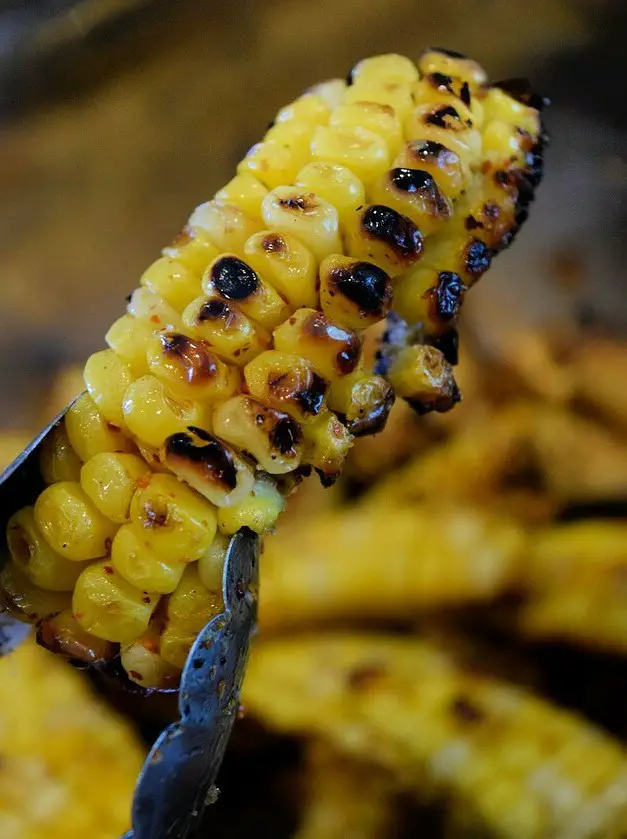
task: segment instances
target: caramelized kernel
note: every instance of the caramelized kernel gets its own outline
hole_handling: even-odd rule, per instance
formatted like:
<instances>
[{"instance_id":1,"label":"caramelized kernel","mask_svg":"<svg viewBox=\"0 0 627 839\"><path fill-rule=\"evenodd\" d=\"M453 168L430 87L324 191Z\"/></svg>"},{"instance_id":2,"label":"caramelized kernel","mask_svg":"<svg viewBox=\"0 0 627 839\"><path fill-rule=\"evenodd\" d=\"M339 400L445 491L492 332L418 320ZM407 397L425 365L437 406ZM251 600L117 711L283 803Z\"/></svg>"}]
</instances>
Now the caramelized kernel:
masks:
<instances>
[{"instance_id":1,"label":"caramelized kernel","mask_svg":"<svg viewBox=\"0 0 627 839\"><path fill-rule=\"evenodd\" d=\"M166 463L171 463L174 467L180 462L193 466L200 476L208 479L211 483L219 486L229 493L237 487L237 470L232 452L218 439L198 428L192 428L193 434L202 441L200 445L196 443L192 434L184 433L175 434L168 438L165 445L165 451Z\"/></svg>"},{"instance_id":2,"label":"caramelized kernel","mask_svg":"<svg viewBox=\"0 0 627 839\"><path fill-rule=\"evenodd\" d=\"M324 342L333 348L332 353L337 349L335 356L335 366L340 374L347 375L355 370L361 355L362 342L356 334L343 329L331 322L322 314L318 312L314 312L303 321L303 330L305 335L317 341ZM328 374L328 370L321 371Z\"/></svg>"},{"instance_id":3,"label":"caramelized kernel","mask_svg":"<svg viewBox=\"0 0 627 839\"><path fill-rule=\"evenodd\" d=\"M380 267L371 263L337 255L328 257L322 264L320 270L320 297L323 310L326 316L339 324L354 329L361 329L382 319L388 312L392 302L392 288L389 277Z\"/></svg>"},{"instance_id":4,"label":"caramelized kernel","mask_svg":"<svg viewBox=\"0 0 627 839\"><path fill-rule=\"evenodd\" d=\"M423 246L423 239L421 233L411 220L392 209L381 205L373 205L366 210L361 222L364 233L371 238L381 240L388 245L402 258L414 258L421 253Z\"/></svg>"},{"instance_id":5,"label":"caramelized kernel","mask_svg":"<svg viewBox=\"0 0 627 839\"><path fill-rule=\"evenodd\" d=\"M276 410L285 412L300 422L308 423L323 410L326 401L327 385L324 379L316 373L312 363L301 357L287 352L267 351L248 364L244 371L245 380L251 395L260 402L267 404Z\"/></svg>"},{"instance_id":6,"label":"caramelized kernel","mask_svg":"<svg viewBox=\"0 0 627 839\"><path fill-rule=\"evenodd\" d=\"M394 162L394 166L401 167L416 168L429 172L448 198L453 199L459 195L465 184L466 174L464 166L458 154L441 143L430 140L416 140L408 143Z\"/></svg>"},{"instance_id":7,"label":"caramelized kernel","mask_svg":"<svg viewBox=\"0 0 627 839\"><path fill-rule=\"evenodd\" d=\"M211 350L208 343L200 339L194 339L186 335L178 333L162 333L159 337L164 355L173 360L182 370L184 379L190 384L206 381L215 378L218 373L218 359Z\"/></svg>"}]
</instances>

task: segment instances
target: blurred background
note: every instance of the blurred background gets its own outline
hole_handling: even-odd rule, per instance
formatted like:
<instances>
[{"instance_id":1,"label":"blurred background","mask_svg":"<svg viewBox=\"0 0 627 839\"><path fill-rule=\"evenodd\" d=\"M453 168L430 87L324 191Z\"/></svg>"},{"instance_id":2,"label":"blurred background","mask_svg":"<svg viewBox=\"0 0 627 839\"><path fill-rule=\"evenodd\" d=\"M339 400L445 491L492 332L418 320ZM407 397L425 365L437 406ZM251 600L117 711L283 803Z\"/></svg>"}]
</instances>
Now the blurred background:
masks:
<instances>
[{"instance_id":1,"label":"blurred background","mask_svg":"<svg viewBox=\"0 0 627 839\"><path fill-rule=\"evenodd\" d=\"M183 225L191 209L222 186L278 109L315 81L345 74L362 56L394 50L414 58L430 44L461 51L480 61L493 79L525 75L551 100L547 173L529 221L512 249L501 256L467 301L460 379L467 401L449 417L417 421L400 407L393 416L394 435L357 446L343 485L324 496L315 488L303 489L268 555L264 628L279 637L284 626L328 623L323 612L276 570L278 563L296 563L292 546L311 542L312 521L324 519L328 545L343 531L345 520L379 498L388 512L412 508L418 517L434 484L437 509L452 517L472 503L487 514L506 518L529 540L515 563L508 556L486 583L471 578L480 547L457 550L459 577L438 577L378 611L365 605L372 591L347 603L336 591L335 623L384 632L410 629L457 661L462 647L497 652L488 669L498 685L520 684L545 696L550 721L563 706L576 710L584 733L594 724L605 732L597 759L611 755L624 782L627 692L627 364L625 275L627 206L627 75L623 64L627 7L622 0L421 0L267 0L0 0L0 460L6 462L77 392L80 362L96 348L147 264ZM0 773L0 834L4 839L115 836L124 828L131 786L144 746L106 706L96 706L84 678L66 672L46 654L27 647L18 660L0 662L0 752L14 756ZM536 839L625 836L626 809L596 833L547 827L528 828L491 815L487 803L473 823L441 816L474 796L452 783L434 797L344 760L293 738L261 704L238 727L220 784L224 791L212 814L217 827L235 837L262 824L269 835L289 835L303 817L302 837L439 835ZM92 802L109 779L102 766L115 760L121 788L107 798L118 802L109 823ZM388 543L384 516L362 561L375 577ZM363 814L347 806L370 783L381 809ZM31 685L51 679L45 716ZM561 528L581 521L598 529L570 537ZM109 746L89 737L92 727L112 732ZM128 701L100 685L114 706L128 712ZM49 753L50 730L69 747ZM335 777L336 798L314 779ZM576 795L587 802L588 783L580 780ZM249 790L246 808L239 805L242 783ZM139 734L149 739L156 729L147 723ZM71 726L84 707L84 728ZM40 810L31 806L35 779ZM305 560L318 562L315 543ZM506 736L495 747L508 755Z\"/></svg>"}]
</instances>

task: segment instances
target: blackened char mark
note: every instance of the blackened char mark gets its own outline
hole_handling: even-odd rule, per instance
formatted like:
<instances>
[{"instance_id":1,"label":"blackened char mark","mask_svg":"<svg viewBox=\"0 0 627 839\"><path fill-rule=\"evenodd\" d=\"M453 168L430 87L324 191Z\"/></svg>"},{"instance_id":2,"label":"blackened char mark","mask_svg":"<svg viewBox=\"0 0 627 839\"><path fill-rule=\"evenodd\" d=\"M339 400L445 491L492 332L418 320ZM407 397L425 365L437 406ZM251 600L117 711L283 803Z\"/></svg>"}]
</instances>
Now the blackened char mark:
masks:
<instances>
[{"instance_id":1,"label":"blackened char mark","mask_svg":"<svg viewBox=\"0 0 627 839\"><path fill-rule=\"evenodd\" d=\"M238 300L244 300L256 292L259 285L259 279L255 271L243 261L233 256L225 256L214 263L211 269L211 277L214 285L219 294L227 299Z\"/></svg>"},{"instance_id":2,"label":"blackened char mark","mask_svg":"<svg viewBox=\"0 0 627 839\"><path fill-rule=\"evenodd\" d=\"M392 209L383 205L372 205L365 212L362 218L362 228L367 235L384 242L392 248L397 254L403 258L415 257L422 252L423 244L423 239L422 235L416 226L411 220Z\"/></svg>"},{"instance_id":3,"label":"blackened char mark","mask_svg":"<svg viewBox=\"0 0 627 839\"><path fill-rule=\"evenodd\" d=\"M367 262L357 262L348 267L341 266L332 270L330 278L331 282L339 292L356 305L364 313L370 315L384 313L391 301L392 291L388 275L379 267Z\"/></svg>"},{"instance_id":4,"label":"blackened char mark","mask_svg":"<svg viewBox=\"0 0 627 839\"><path fill-rule=\"evenodd\" d=\"M219 440L207 432L194 426L189 426L190 434L183 432L170 436L166 441L166 460L171 459L195 467L201 476L207 477L214 483L219 484L230 492L237 487L237 471L232 454ZM205 443L203 445L196 445L193 434Z\"/></svg>"},{"instance_id":5,"label":"blackened char mark","mask_svg":"<svg viewBox=\"0 0 627 839\"><path fill-rule=\"evenodd\" d=\"M502 90L518 102L541 112L542 110L550 105L550 99L534 92L528 79L519 77L499 81L492 83L491 87L498 88Z\"/></svg>"}]
</instances>

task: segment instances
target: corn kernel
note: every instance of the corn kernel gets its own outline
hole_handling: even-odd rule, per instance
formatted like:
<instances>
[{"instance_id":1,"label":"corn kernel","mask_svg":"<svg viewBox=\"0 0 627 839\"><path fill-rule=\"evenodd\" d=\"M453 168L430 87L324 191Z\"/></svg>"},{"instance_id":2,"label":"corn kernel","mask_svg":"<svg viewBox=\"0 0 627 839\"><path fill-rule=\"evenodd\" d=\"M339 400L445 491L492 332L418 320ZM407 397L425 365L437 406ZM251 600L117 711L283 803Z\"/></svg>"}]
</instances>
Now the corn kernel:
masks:
<instances>
[{"instance_id":1,"label":"corn kernel","mask_svg":"<svg viewBox=\"0 0 627 839\"><path fill-rule=\"evenodd\" d=\"M105 340L109 347L121 358L127 363L134 378L145 375L148 371L146 359L146 345L155 330L150 323L127 314L116 320L107 332Z\"/></svg>"},{"instance_id":2,"label":"corn kernel","mask_svg":"<svg viewBox=\"0 0 627 839\"><path fill-rule=\"evenodd\" d=\"M311 124L318 124L322 125L327 123L329 118L331 106L318 94L311 92L305 94L290 104L282 108L278 113L275 119L275 123L281 123L293 120Z\"/></svg>"},{"instance_id":3,"label":"corn kernel","mask_svg":"<svg viewBox=\"0 0 627 839\"><path fill-rule=\"evenodd\" d=\"M295 160L300 160L302 169L311 154L309 148L312 130L312 125L307 122L296 120L278 122L269 129L264 137L264 143L273 143L289 150ZM276 184L277 186L289 182L290 179Z\"/></svg>"},{"instance_id":4,"label":"corn kernel","mask_svg":"<svg viewBox=\"0 0 627 839\"><path fill-rule=\"evenodd\" d=\"M337 326L320 312L312 309L300 309L274 332L274 345L279 352L295 354L309 359L316 369L324 378L331 380L350 374L355 370L361 358L362 348L362 340L356 332Z\"/></svg>"},{"instance_id":5,"label":"corn kernel","mask_svg":"<svg viewBox=\"0 0 627 839\"><path fill-rule=\"evenodd\" d=\"M247 527L261 535L274 527L278 518L285 506L284 498L272 480L267 478L260 477L255 482L250 494L238 505L233 507L220 509L218 515L218 526L221 533L233 536L241 527Z\"/></svg>"},{"instance_id":6,"label":"corn kernel","mask_svg":"<svg viewBox=\"0 0 627 839\"><path fill-rule=\"evenodd\" d=\"M65 416L65 428L71 445L81 460L85 462L99 452L133 452L135 448L132 442L115 426L105 421L89 395L85 393L78 398L69 409Z\"/></svg>"},{"instance_id":7,"label":"corn kernel","mask_svg":"<svg viewBox=\"0 0 627 839\"><path fill-rule=\"evenodd\" d=\"M249 174L259 179L266 188L271 190L279 186L293 181L297 173L307 160L307 156L275 142L261 141L252 146L243 160L238 164L237 171L240 175Z\"/></svg>"},{"instance_id":8,"label":"corn kernel","mask_svg":"<svg viewBox=\"0 0 627 839\"><path fill-rule=\"evenodd\" d=\"M397 118L404 124L411 114L414 103L410 84L390 81L370 80L365 80L354 84L347 89L345 100L345 105L360 102L367 102L380 104L392 108Z\"/></svg>"},{"instance_id":9,"label":"corn kernel","mask_svg":"<svg viewBox=\"0 0 627 839\"><path fill-rule=\"evenodd\" d=\"M168 600L167 615L168 621L176 625L182 631L196 634L201 631L209 620L223 611L224 607L221 591L212 591L206 588L200 578L198 568L195 564L187 567L180 583Z\"/></svg>"},{"instance_id":10,"label":"corn kernel","mask_svg":"<svg viewBox=\"0 0 627 839\"><path fill-rule=\"evenodd\" d=\"M320 297L322 309L327 318L340 326L355 329L362 329L378 322L386 316L392 304L392 288L388 275L378 266L340 255L333 255L326 258L320 266Z\"/></svg>"},{"instance_id":11,"label":"corn kernel","mask_svg":"<svg viewBox=\"0 0 627 839\"><path fill-rule=\"evenodd\" d=\"M121 428L125 425L122 410L122 399L133 378L130 368L113 350L109 349L92 354L86 362L84 373L85 383L90 396L105 420Z\"/></svg>"},{"instance_id":12,"label":"corn kernel","mask_svg":"<svg viewBox=\"0 0 627 839\"><path fill-rule=\"evenodd\" d=\"M345 232L346 251L349 256L365 261L372 262L393 277L419 260L423 249L423 236L413 221L395 210L384 205L373 204L365 207L355 214Z\"/></svg>"},{"instance_id":13,"label":"corn kernel","mask_svg":"<svg viewBox=\"0 0 627 839\"><path fill-rule=\"evenodd\" d=\"M216 407L214 418L214 431L220 438L253 456L263 470L271 474L284 474L298 467L300 462L302 431L294 419L287 414L268 407L244 395L239 395Z\"/></svg>"},{"instance_id":14,"label":"corn kernel","mask_svg":"<svg viewBox=\"0 0 627 839\"><path fill-rule=\"evenodd\" d=\"M468 127L459 112L458 108L448 105L421 104L414 108L405 123L405 134L414 140L437 142L455 152L466 165L473 167L480 163L481 151L481 134L475 129Z\"/></svg>"},{"instance_id":15,"label":"corn kernel","mask_svg":"<svg viewBox=\"0 0 627 839\"><path fill-rule=\"evenodd\" d=\"M219 253L217 248L206 233L199 228L187 225L175 238L171 244L162 250L163 255L185 265L200 276L207 266Z\"/></svg>"},{"instance_id":16,"label":"corn kernel","mask_svg":"<svg viewBox=\"0 0 627 839\"><path fill-rule=\"evenodd\" d=\"M148 591L160 594L169 594L176 588L183 574L186 564L185 560L177 556L169 557L157 554L153 534L144 530L141 526L134 523L123 525L116 534L112 544L111 564L122 577L140 591Z\"/></svg>"},{"instance_id":17,"label":"corn kernel","mask_svg":"<svg viewBox=\"0 0 627 839\"><path fill-rule=\"evenodd\" d=\"M251 395L257 400L289 415L299 422L305 423L311 420L325 408L326 400L327 384L316 372L311 362L302 357L272 350L264 352L246 366L244 373L246 384Z\"/></svg>"},{"instance_id":18,"label":"corn kernel","mask_svg":"<svg viewBox=\"0 0 627 839\"><path fill-rule=\"evenodd\" d=\"M111 642L98 638L87 632L79 625L70 607L57 614L47 618L38 626L37 635L37 642L50 651L71 661L91 664L112 659L116 652L116 648Z\"/></svg>"},{"instance_id":19,"label":"corn kernel","mask_svg":"<svg viewBox=\"0 0 627 839\"><path fill-rule=\"evenodd\" d=\"M70 592L59 592L45 590L36 585L13 563L7 563L0 571L0 587L2 591L2 604L9 614L30 623L34 624L69 607L71 602Z\"/></svg>"},{"instance_id":20,"label":"corn kernel","mask_svg":"<svg viewBox=\"0 0 627 839\"><path fill-rule=\"evenodd\" d=\"M423 140L413 140L405 145L393 162L393 168L419 169L431 175L446 197L454 201L466 186L470 178L470 169L457 153L438 142Z\"/></svg>"},{"instance_id":21,"label":"corn kernel","mask_svg":"<svg viewBox=\"0 0 627 839\"><path fill-rule=\"evenodd\" d=\"M44 439L41 450L40 467L42 476L46 484L50 484L60 481L70 480L74 481L79 479L81 464L80 459L70 444L64 421L62 422Z\"/></svg>"},{"instance_id":22,"label":"corn kernel","mask_svg":"<svg viewBox=\"0 0 627 839\"><path fill-rule=\"evenodd\" d=\"M309 162L298 174L294 184L305 191L311 192L319 196L334 206L338 213L340 224L345 225L357 209L365 203L365 188L357 176L347 167L335 163L321 162Z\"/></svg>"},{"instance_id":23,"label":"corn kernel","mask_svg":"<svg viewBox=\"0 0 627 839\"><path fill-rule=\"evenodd\" d=\"M310 251L294 236L266 230L253 235L246 243L244 250L245 261L262 277L275 288L293 309L303 306L315 306L317 302L317 277L316 262Z\"/></svg>"},{"instance_id":24,"label":"corn kernel","mask_svg":"<svg viewBox=\"0 0 627 839\"><path fill-rule=\"evenodd\" d=\"M466 290L466 286L459 275L450 271L439 271L428 257L398 279L394 300L396 312L409 323L421 323L429 336L441 333L455 327Z\"/></svg>"},{"instance_id":25,"label":"corn kernel","mask_svg":"<svg viewBox=\"0 0 627 839\"><path fill-rule=\"evenodd\" d=\"M156 631L149 628L147 632L134 642L122 647L120 654L120 659L123 667L132 681L147 689L151 688L170 689L176 688L180 679L180 668L166 662L160 654L160 640Z\"/></svg>"},{"instance_id":26,"label":"corn kernel","mask_svg":"<svg viewBox=\"0 0 627 839\"><path fill-rule=\"evenodd\" d=\"M348 127L362 127L373 132L383 139L390 155L397 155L403 143L403 136L402 125L391 106L375 102L352 102L338 107L333 111L330 120L330 125L336 125Z\"/></svg>"},{"instance_id":27,"label":"corn kernel","mask_svg":"<svg viewBox=\"0 0 627 839\"><path fill-rule=\"evenodd\" d=\"M344 98L347 87L347 83L345 79L334 78L315 84L308 89L307 93L318 97L324 101L328 108L333 109L340 105Z\"/></svg>"},{"instance_id":28,"label":"corn kernel","mask_svg":"<svg viewBox=\"0 0 627 839\"><path fill-rule=\"evenodd\" d=\"M46 488L39 496L35 504L35 520L47 543L63 558L76 561L89 560L105 556L109 553L111 541L116 531L116 526L99 511L87 496L78 482L58 482Z\"/></svg>"},{"instance_id":29,"label":"corn kernel","mask_svg":"<svg viewBox=\"0 0 627 839\"><path fill-rule=\"evenodd\" d=\"M318 126L311 141L311 153L314 161L335 163L347 167L367 186L375 181L390 165L390 152L383 138L369 129L356 125L332 124L328 126Z\"/></svg>"},{"instance_id":30,"label":"corn kernel","mask_svg":"<svg viewBox=\"0 0 627 839\"><path fill-rule=\"evenodd\" d=\"M376 434L384 428L395 399L394 391L385 379L378 375L368 375L359 370L353 374L332 383L329 395L329 406L340 415L347 428L353 436L362 436L368 434Z\"/></svg>"},{"instance_id":31,"label":"corn kernel","mask_svg":"<svg viewBox=\"0 0 627 839\"><path fill-rule=\"evenodd\" d=\"M261 276L254 271L246 262L231 254L223 254L210 265L203 278L202 287L205 294L212 298L230 301L234 301L245 315L265 328L272 329L284 320L290 312L286 303L273 287Z\"/></svg>"},{"instance_id":32,"label":"corn kernel","mask_svg":"<svg viewBox=\"0 0 627 839\"><path fill-rule=\"evenodd\" d=\"M209 408L198 402L174 398L162 381L151 375L140 378L132 383L126 392L122 404L126 426L133 435L154 448L159 448L167 437L186 430L190 425L206 429L210 424Z\"/></svg>"},{"instance_id":33,"label":"corn kernel","mask_svg":"<svg viewBox=\"0 0 627 839\"><path fill-rule=\"evenodd\" d=\"M304 427L304 444L303 462L313 466L318 472L324 485L329 486L339 477L344 461L353 443L351 434L332 412L326 411L313 422Z\"/></svg>"},{"instance_id":34,"label":"corn kernel","mask_svg":"<svg viewBox=\"0 0 627 839\"><path fill-rule=\"evenodd\" d=\"M84 464L80 473L80 482L83 490L97 508L108 518L115 523L121 524L128 521L131 500L139 480L149 472L146 462L140 456L129 454L107 453L103 452L96 455Z\"/></svg>"},{"instance_id":35,"label":"corn kernel","mask_svg":"<svg viewBox=\"0 0 627 839\"><path fill-rule=\"evenodd\" d=\"M216 532L216 510L204 499L171 475L161 474L152 474L141 482L132 499L130 511L131 521L144 530L155 553L166 559L178 559L188 562L198 560L209 547Z\"/></svg>"},{"instance_id":36,"label":"corn kernel","mask_svg":"<svg viewBox=\"0 0 627 839\"><path fill-rule=\"evenodd\" d=\"M253 483L253 470L234 450L218 439L194 427L190 427L187 433L180 433L167 439L161 453L162 462L182 480L218 507L229 506L239 503L249 492Z\"/></svg>"},{"instance_id":37,"label":"corn kernel","mask_svg":"<svg viewBox=\"0 0 627 839\"><path fill-rule=\"evenodd\" d=\"M371 57L361 60L351 71L350 76L351 84L366 82L377 82L382 79L399 84L408 84L418 80L418 71L414 63L406 57L398 54L391 53Z\"/></svg>"},{"instance_id":38,"label":"corn kernel","mask_svg":"<svg viewBox=\"0 0 627 839\"><path fill-rule=\"evenodd\" d=\"M460 399L459 391L455 382L451 366L440 351L427 345L418 345L402 349L389 369L388 378L397 395L405 398L419 414L435 411L446 411Z\"/></svg>"},{"instance_id":39,"label":"corn kernel","mask_svg":"<svg viewBox=\"0 0 627 839\"><path fill-rule=\"evenodd\" d=\"M515 126L499 121L490 121L485 127L483 133L483 156L495 166L501 166L505 167L512 164L523 167L525 163L526 153L525 149L521 146L519 130Z\"/></svg>"},{"instance_id":40,"label":"corn kernel","mask_svg":"<svg viewBox=\"0 0 627 839\"><path fill-rule=\"evenodd\" d=\"M239 389L240 377L238 369L223 362L217 356L206 341L177 332L163 332L152 336L147 348L147 358L151 373L164 381L175 397L185 400L200 400L204 402L214 403L229 397Z\"/></svg>"},{"instance_id":41,"label":"corn kernel","mask_svg":"<svg viewBox=\"0 0 627 839\"><path fill-rule=\"evenodd\" d=\"M503 122L515 126L517 130L536 136L540 133L540 121L537 109L526 105L510 96L507 92L497 87L490 87L483 102L483 114L486 124L493 121Z\"/></svg>"},{"instance_id":42,"label":"corn kernel","mask_svg":"<svg viewBox=\"0 0 627 839\"><path fill-rule=\"evenodd\" d=\"M189 305L183 313L183 321L188 330L204 339L219 356L228 361L238 365L245 364L248 359L253 357L269 344L269 336L261 330L256 329L254 325L235 303L216 297L200 297Z\"/></svg>"},{"instance_id":43,"label":"corn kernel","mask_svg":"<svg viewBox=\"0 0 627 839\"><path fill-rule=\"evenodd\" d=\"M452 204L441 191L432 175L423 170L400 167L387 172L373 186L371 193L371 200L378 204L390 207L413 221L423 235L427 237L451 217L453 210Z\"/></svg>"},{"instance_id":44,"label":"corn kernel","mask_svg":"<svg viewBox=\"0 0 627 839\"><path fill-rule=\"evenodd\" d=\"M123 579L107 559L92 564L84 569L77 582L72 601L74 617L84 630L104 640L121 643L130 643L146 631L152 614L159 601L159 597L140 591Z\"/></svg>"},{"instance_id":45,"label":"corn kernel","mask_svg":"<svg viewBox=\"0 0 627 839\"><path fill-rule=\"evenodd\" d=\"M203 584L208 590L216 592L222 592L223 588L224 567L227 553L230 543L230 539L226 536L218 532L209 548L198 561L198 571L200 579Z\"/></svg>"},{"instance_id":46,"label":"corn kernel","mask_svg":"<svg viewBox=\"0 0 627 839\"><path fill-rule=\"evenodd\" d=\"M163 631L160 640L160 657L169 665L176 668L180 671L184 668L190 651L196 638L196 634L182 629L175 623L169 622Z\"/></svg>"},{"instance_id":47,"label":"corn kernel","mask_svg":"<svg viewBox=\"0 0 627 839\"><path fill-rule=\"evenodd\" d=\"M135 318L146 323L152 327L153 331L164 329L180 329L182 325L181 316L171 305L146 287L138 287L133 292L127 307L127 313Z\"/></svg>"},{"instance_id":48,"label":"corn kernel","mask_svg":"<svg viewBox=\"0 0 627 839\"><path fill-rule=\"evenodd\" d=\"M265 225L273 231L294 236L307 247L318 261L331 253L340 253L342 250L339 232L339 218L337 209L331 204L313 193L306 192L296 187L280 186L269 193L262 205L262 215Z\"/></svg>"},{"instance_id":49,"label":"corn kernel","mask_svg":"<svg viewBox=\"0 0 627 839\"><path fill-rule=\"evenodd\" d=\"M468 84L463 79L436 73L425 76L412 87L415 101L424 105L441 106L451 106L457 111L462 121L469 127L475 126L471 108L472 98Z\"/></svg>"},{"instance_id":50,"label":"corn kernel","mask_svg":"<svg viewBox=\"0 0 627 839\"><path fill-rule=\"evenodd\" d=\"M478 63L461 55L451 55L450 52L432 48L424 52L418 62L418 69L422 75L437 73L461 78L473 86L483 85L487 80L486 73Z\"/></svg>"},{"instance_id":51,"label":"corn kernel","mask_svg":"<svg viewBox=\"0 0 627 839\"><path fill-rule=\"evenodd\" d=\"M28 577L32 583L43 589L54 591L71 591L82 569L79 563L69 561L58 554L49 546L36 524L33 507L25 507L11 516L7 525L6 535L7 543L12 560Z\"/></svg>"},{"instance_id":52,"label":"corn kernel","mask_svg":"<svg viewBox=\"0 0 627 839\"><path fill-rule=\"evenodd\" d=\"M156 260L142 275L140 279L140 285L147 288L175 309L179 313L194 299L200 294L200 283L198 273L187 266L183 263L169 257L164 256Z\"/></svg>"},{"instance_id":53,"label":"corn kernel","mask_svg":"<svg viewBox=\"0 0 627 839\"><path fill-rule=\"evenodd\" d=\"M212 241L218 248L220 252L233 252L241 256L245 241L261 228L260 223L246 215L240 208L233 204L219 201L214 199L198 207L191 216L189 222L192 227L197 227L206 232Z\"/></svg>"},{"instance_id":54,"label":"corn kernel","mask_svg":"<svg viewBox=\"0 0 627 839\"><path fill-rule=\"evenodd\" d=\"M237 175L224 187L216 193L215 198L221 202L233 204L241 209L247 216L256 221L261 222L261 204L268 191L258 179L247 171ZM212 259L206 261L204 268L220 254L215 253Z\"/></svg>"}]
</instances>

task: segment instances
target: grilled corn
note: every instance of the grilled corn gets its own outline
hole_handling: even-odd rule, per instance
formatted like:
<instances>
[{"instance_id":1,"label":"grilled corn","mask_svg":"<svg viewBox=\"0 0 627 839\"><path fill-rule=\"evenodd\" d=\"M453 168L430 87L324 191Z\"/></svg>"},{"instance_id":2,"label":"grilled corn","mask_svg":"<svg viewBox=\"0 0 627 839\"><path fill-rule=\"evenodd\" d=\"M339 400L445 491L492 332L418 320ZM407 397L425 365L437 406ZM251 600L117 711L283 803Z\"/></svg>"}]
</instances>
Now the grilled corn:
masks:
<instances>
[{"instance_id":1,"label":"grilled corn","mask_svg":"<svg viewBox=\"0 0 627 839\"><path fill-rule=\"evenodd\" d=\"M486 88L483 72L472 62L429 50L417 65L395 54L363 60L346 83L336 80L316 87L280 111L264 138L243 159L233 180L193 212L184 229L143 274L125 312L106 333L108 348L92 354L84 367L85 393L74 403L42 453L42 473L47 486L30 511L21 511L12 523L13 565L5 574L14 611L48 621L40 636L52 647L94 653L81 634L124 646L123 660L133 679L143 668L151 685L170 667L180 667L200 620L179 627L171 609L193 576L204 620L220 608L220 587L198 571L218 532L226 537L246 525L261 534L272 529L284 505L284 489L313 468L326 485L337 479L354 437L383 429L394 398L393 386L422 411L447 409L460 398L441 339L449 340L464 290L487 268L491 251L508 241L537 180L540 136L537 98L499 87ZM388 366L389 383L364 359L364 329L381 321L398 304L403 317L424 320L428 344L406 346ZM72 620L51 620L59 609L50 606L72 589ZM63 627L62 638L55 645L53 629ZM68 640L73 625L78 631L76 645Z\"/></svg>"}]
</instances>

